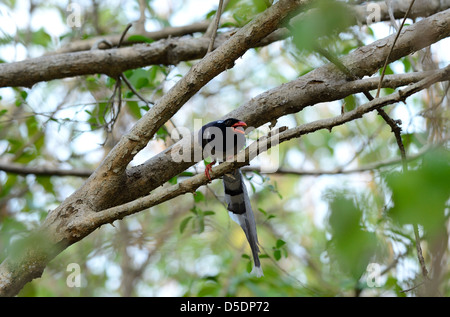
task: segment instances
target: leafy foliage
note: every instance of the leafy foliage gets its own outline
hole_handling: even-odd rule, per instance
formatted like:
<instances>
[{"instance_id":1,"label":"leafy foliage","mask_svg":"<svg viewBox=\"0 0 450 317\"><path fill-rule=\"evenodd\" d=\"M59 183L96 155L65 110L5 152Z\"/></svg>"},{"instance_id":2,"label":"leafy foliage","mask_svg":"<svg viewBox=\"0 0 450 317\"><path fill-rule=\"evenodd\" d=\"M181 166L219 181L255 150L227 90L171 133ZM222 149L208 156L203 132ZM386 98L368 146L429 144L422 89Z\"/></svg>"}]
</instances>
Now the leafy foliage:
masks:
<instances>
[{"instance_id":1,"label":"leafy foliage","mask_svg":"<svg viewBox=\"0 0 450 317\"><path fill-rule=\"evenodd\" d=\"M356 207L351 199L345 197L345 194L339 194L334 197L330 203L330 215L329 220L332 248L331 252L334 259L342 271L353 279L355 284L358 282L370 262L374 257L377 245L377 239L375 234L366 230L361 226L363 213L360 209Z\"/></svg>"},{"instance_id":2,"label":"leafy foliage","mask_svg":"<svg viewBox=\"0 0 450 317\"><path fill-rule=\"evenodd\" d=\"M424 157L424 163L420 168L404 173L395 173L387 176L387 184L392 190L393 207L389 211L389 215L400 225L414 224L422 226L428 235L432 236L436 233L441 231L441 228L445 223L448 216L445 211L450 197L450 186L447 185L450 178L450 153L446 151L433 151Z\"/></svg>"}]
</instances>

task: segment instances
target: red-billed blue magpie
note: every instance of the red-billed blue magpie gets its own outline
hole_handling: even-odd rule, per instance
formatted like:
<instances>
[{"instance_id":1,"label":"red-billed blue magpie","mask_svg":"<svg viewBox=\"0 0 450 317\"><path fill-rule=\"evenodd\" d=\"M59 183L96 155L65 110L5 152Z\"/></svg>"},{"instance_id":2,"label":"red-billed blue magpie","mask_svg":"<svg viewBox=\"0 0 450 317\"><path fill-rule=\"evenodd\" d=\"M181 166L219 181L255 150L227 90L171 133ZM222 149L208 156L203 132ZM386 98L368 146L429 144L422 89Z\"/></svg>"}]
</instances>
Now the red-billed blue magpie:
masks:
<instances>
[{"instance_id":1,"label":"red-billed blue magpie","mask_svg":"<svg viewBox=\"0 0 450 317\"><path fill-rule=\"evenodd\" d=\"M224 161L238 153L245 145L245 132L243 128L247 126L245 122L232 118L224 120L213 121L203 126L199 132L198 137L198 141L202 146L204 158L212 157L214 161L206 165L205 174L211 181L210 172L213 164L217 161ZM258 255L259 251L258 242L255 220L246 187L243 181L243 177L239 168L231 172L224 175L223 179L225 195L225 199L231 219L241 226L245 234L251 248L254 264L252 272L258 277L262 277L263 273Z\"/></svg>"}]
</instances>

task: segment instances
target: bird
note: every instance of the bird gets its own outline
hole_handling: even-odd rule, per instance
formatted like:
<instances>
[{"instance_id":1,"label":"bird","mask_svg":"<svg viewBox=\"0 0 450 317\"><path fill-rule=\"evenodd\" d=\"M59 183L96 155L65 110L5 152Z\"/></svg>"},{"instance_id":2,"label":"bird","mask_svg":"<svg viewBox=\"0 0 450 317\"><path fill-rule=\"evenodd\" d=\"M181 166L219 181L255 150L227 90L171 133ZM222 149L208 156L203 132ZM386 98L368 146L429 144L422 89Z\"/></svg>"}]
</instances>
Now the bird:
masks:
<instances>
[{"instance_id":1,"label":"bird","mask_svg":"<svg viewBox=\"0 0 450 317\"><path fill-rule=\"evenodd\" d=\"M259 277L263 276L263 272L258 254L260 253L255 220L251 204L241 170L238 168L228 173L224 174L223 179L225 196L225 200L230 218L240 226L244 232L251 249L253 260L253 268L251 273ZM239 152L245 145L246 140L244 127L248 127L245 122L234 118L230 118L223 120L219 120L208 123L201 128L198 133L198 142L201 144L203 152L203 158L211 157L214 160L205 167L205 174L209 180L211 180L210 173L213 165L218 161L225 161L228 157L233 156Z\"/></svg>"}]
</instances>

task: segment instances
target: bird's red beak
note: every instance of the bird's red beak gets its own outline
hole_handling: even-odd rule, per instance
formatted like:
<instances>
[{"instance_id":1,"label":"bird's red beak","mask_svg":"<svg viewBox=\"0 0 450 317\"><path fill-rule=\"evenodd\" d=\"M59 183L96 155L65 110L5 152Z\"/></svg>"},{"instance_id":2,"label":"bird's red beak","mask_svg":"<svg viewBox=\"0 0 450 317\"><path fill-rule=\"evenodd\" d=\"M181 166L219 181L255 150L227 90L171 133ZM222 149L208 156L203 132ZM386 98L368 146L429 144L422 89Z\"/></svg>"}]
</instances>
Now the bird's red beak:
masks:
<instances>
[{"instance_id":1,"label":"bird's red beak","mask_svg":"<svg viewBox=\"0 0 450 317\"><path fill-rule=\"evenodd\" d=\"M247 124L245 122L241 121L238 122L234 124L233 124L231 128L233 129L233 131L238 133L245 134L245 132L243 128L243 127L247 127ZM243 129L238 129L238 128L242 128Z\"/></svg>"}]
</instances>

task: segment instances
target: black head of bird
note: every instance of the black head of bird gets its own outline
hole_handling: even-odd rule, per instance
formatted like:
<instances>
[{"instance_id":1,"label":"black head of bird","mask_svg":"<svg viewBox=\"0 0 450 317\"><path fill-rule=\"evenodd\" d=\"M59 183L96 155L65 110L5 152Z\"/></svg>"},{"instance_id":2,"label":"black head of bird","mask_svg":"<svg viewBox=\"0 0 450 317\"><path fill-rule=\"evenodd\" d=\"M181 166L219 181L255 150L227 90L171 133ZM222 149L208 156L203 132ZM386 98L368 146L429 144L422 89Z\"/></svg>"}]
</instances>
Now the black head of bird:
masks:
<instances>
[{"instance_id":1,"label":"black head of bird","mask_svg":"<svg viewBox=\"0 0 450 317\"><path fill-rule=\"evenodd\" d=\"M245 132L243 128L247 126L247 124L243 121L233 118L229 118L225 120L223 120L223 125L232 129L232 131L236 132L237 133L244 134L245 136Z\"/></svg>"},{"instance_id":2,"label":"black head of bird","mask_svg":"<svg viewBox=\"0 0 450 317\"><path fill-rule=\"evenodd\" d=\"M245 144L245 132L243 128L247 126L246 123L238 119L232 118L214 121L207 124L202 127L199 133L199 140L202 146L204 153L203 158L210 156L215 160L224 160L229 156L235 155Z\"/></svg>"}]
</instances>

